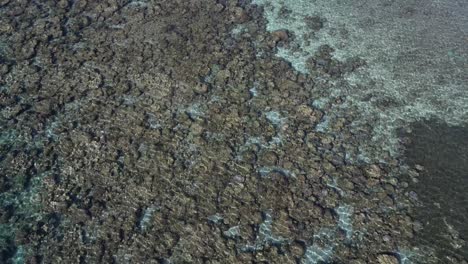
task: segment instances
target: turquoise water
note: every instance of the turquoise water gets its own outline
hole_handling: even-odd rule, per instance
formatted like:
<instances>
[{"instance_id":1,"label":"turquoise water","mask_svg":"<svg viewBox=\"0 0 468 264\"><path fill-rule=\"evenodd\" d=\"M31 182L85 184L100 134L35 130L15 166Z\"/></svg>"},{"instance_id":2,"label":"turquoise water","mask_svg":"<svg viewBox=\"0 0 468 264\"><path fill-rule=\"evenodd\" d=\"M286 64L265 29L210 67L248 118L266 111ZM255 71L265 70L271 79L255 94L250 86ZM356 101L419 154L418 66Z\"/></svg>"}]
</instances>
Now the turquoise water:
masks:
<instances>
[{"instance_id":1,"label":"turquoise water","mask_svg":"<svg viewBox=\"0 0 468 264\"><path fill-rule=\"evenodd\" d=\"M286 30L295 37L286 46L278 48L276 55L290 62L297 71L308 73L310 61L325 44L333 49L333 58L339 61L346 61L358 57L366 61L366 66L343 76L345 82L337 81L332 84L326 97L319 99L326 102L339 97L347 98L344 104L332 106L326 110L328 116L338 117L351 109L356 109L359 117L350 124L352 130L358 131L366 126L372 126L372 137L351 160L369 163L376 161L386 163L389 157L400 157L403 161L402 166L423 165L426 169L411 185L411 193L420 198L416 211L417 218L422 224L422 237L416 236L415 248L428 247L430 252L436 250L440 263L457 261L447 256L454 254L466 259L467 248L464 241L468 236L463 223L468 215L465 190L468 186L467 179L468 150L463 127L467 125L468 112L468 30L467 3L462 1L281 1L255 0L254 2L264 8L267 21L267 29L271 31ZM403 144L398 130L410 131L411 143ZM327 131L330 122L328 118L319 131ZM404 173L396 172L395 177L404 178Z\"/></svg>"},{"instance_id":2,"label":"turquoise water","mask_svg":"<svg viewBox=\"0 0 468 264\"><path fill-rule=\"evenodd\" d=\"M296 70L307 73L307 60L315 55L324 44L333 48L333 58L339 61L347 61L357 57L366 61L366 66L343 76L345 82L332 83L328 96L329 100L342 96L347 99L345 104L332 108L330 114L339 115L344 111L356 107L360 117L351 124L357 129L368 124L373 125L373 143L383 150L370 153L364 150L362 154L373 160L378 159L384 150L394 156L398 143L396 128L407 126L415 121L433 117L438 118L452 125L465 124L468 119L467 54L468 17L466 16L467 6L466 1L351 1L281 1L255 0L254 3L264 7L268 30L272 31L285 29L293 33L295 39L285 47L280 47L276 55L289 61ZM314 28L309 25L308 19L319 21L319 26Z\"/></svg>"},{"instance_id":3,"label":"turquoise water","mask_svg":"<svg viewBox=\"0 0 468 264\"><path fill-rule=\"evenodd\" d=\"M464 0L357 0L353 1L333 0L219 0L167 1L160 0L58 1L0 0L0 263L380 263L468 263L468 209L468 3Z\"/></svg>"}]
</instances>

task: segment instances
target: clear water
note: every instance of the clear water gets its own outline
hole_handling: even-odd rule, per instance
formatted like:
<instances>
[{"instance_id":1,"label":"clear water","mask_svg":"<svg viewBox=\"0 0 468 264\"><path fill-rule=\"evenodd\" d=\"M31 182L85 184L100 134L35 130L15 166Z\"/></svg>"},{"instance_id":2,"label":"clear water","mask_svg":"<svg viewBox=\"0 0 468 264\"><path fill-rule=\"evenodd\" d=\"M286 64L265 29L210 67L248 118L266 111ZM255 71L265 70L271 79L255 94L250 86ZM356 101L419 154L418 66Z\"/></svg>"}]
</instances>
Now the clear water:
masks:
<instances>
[{"instance_id":1,"label":"clear water","mask_svg":"<svg viewBox=\"0 0 468 264\"><path fill-rule=\"evenodd\" d=\"M416 263L468 263L468 137L468 3L464 0L354 0L317 0L71 1L0 1L0 263Z\"/></svg>"}]
</instances>

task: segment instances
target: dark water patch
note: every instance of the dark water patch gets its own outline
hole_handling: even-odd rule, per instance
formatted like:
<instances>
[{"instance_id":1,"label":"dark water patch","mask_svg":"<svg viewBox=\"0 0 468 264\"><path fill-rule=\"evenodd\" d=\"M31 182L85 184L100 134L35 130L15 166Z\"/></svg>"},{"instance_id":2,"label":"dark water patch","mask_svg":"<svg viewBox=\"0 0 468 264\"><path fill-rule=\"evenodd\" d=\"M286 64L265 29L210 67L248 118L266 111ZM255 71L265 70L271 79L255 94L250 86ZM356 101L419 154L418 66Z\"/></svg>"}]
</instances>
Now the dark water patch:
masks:
<instances>
[{"instance_id":1,"label":"dark water patch","mask_svg":"<svg viewBox=\"0 0 468 264\"><path fill-rule=\"evenodd\" d=\"M413 124L409 133L402 134L406 142L406 163L416 170L412 173L417 175L409 187L414 191L420 204L415 211L415 218L422 224L422 228L416 235L414 240L415 246L428 246L434 249L436 255L443 263L468 261L468 246L466 241L468 237L468 227L467 223L468 213L468 127L452 126L433 120Z\"/></svg>"}]
</instances>

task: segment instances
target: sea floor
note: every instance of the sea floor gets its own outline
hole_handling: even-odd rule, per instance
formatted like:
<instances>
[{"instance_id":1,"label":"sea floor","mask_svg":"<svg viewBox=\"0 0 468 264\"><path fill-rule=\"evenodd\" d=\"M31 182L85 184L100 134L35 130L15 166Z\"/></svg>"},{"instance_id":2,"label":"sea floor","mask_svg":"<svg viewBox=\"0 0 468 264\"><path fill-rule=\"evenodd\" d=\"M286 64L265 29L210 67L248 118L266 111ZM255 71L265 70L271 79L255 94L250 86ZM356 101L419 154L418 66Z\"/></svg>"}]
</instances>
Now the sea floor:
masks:
<instances>
[{"instance_id":1,"label":"sea floor","mask_svg":"<svg viewBox=\"0 0 468 264\"><path fill-rule=\"evenodd\" d=\"M442 1L413 1L265 0L107 0L103 1L71 0L50 1L0 0L0 263L349 263L353 264L468 263L468 192L468 16L468 3L462 0Z\"/></svg>"}]
</instances>

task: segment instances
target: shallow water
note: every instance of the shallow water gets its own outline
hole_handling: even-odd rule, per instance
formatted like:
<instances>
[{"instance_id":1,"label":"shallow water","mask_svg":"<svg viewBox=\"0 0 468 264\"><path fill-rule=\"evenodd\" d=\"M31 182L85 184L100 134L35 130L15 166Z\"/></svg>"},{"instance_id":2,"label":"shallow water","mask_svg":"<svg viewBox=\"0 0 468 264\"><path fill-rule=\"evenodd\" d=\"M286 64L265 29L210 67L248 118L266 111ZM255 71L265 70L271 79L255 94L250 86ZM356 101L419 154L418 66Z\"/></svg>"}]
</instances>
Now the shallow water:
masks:
<instances>
[{"instance_id":1,"label":"shallow water","mask_svg":"<svg viewBox=\"0 0 468 264\"><path fill-rule=\"evenodd\" d=\"M338 1L307 0L295 1L260 0L128 1L56 1L0 0L0 263L428 263L468 263L467 231L468 145L468 4L464 1Z\"/></svg>"},{"instance_id":2,"label":"shallow water","mask_svg":"<svg viewBox=\"0 0 468 264\"><path fill-rule=\"evenodd\" d=\"M396 128L407 126L411 123L425 118L436 117L450 124L465 124L468 119L468 94L467 79L468 53L467 42L468 28L467 1L353 1L348 3L344 1L280 1L258 0L253 2L265 7L268 31L286 29L294 34L294 40L288 46L279 48L277 55L289 61L298 71L307 72L307 59L316 54L321 46L327 45L333 48L333 57L342 62L357 57L366 61L366 66L343 76L346 82L333 85L328 96L332 98L341 96L346 97L347 103L330 111L337 115L355 106L360 115L352 124L358 128L369 123L373 125L373 141L386 151L395 156L398 143ZM363 153L370 159L376 159L383 154L377 152ZM316 27L310 26L315 23Z\"/></svg>"},{"instance_id":3,"label":"shallow water","mask_svg":"<svg viewBox=\"0 0 468 264\"><path fill-rule=\"evenodd\" d=\"M415 194L415 198L421 203L417 206L415 218L423 225L422 233L415 237L415 244L423 245L434 249L441 260L448 255L457 255L459 259L467 258L468 250L465 240L468 236L468 230L466 224L466 219L468 204L468 198L465 190L468 183L467 171L468 161L468 130L463 127L454 127L432 120L433 121L420 122L412 125L411 133L405 135L409 140L405 154L406 162L413 166L422 166L422 171L416 175L412 175L411 188Z\"/></svg>"}]
</instances>

